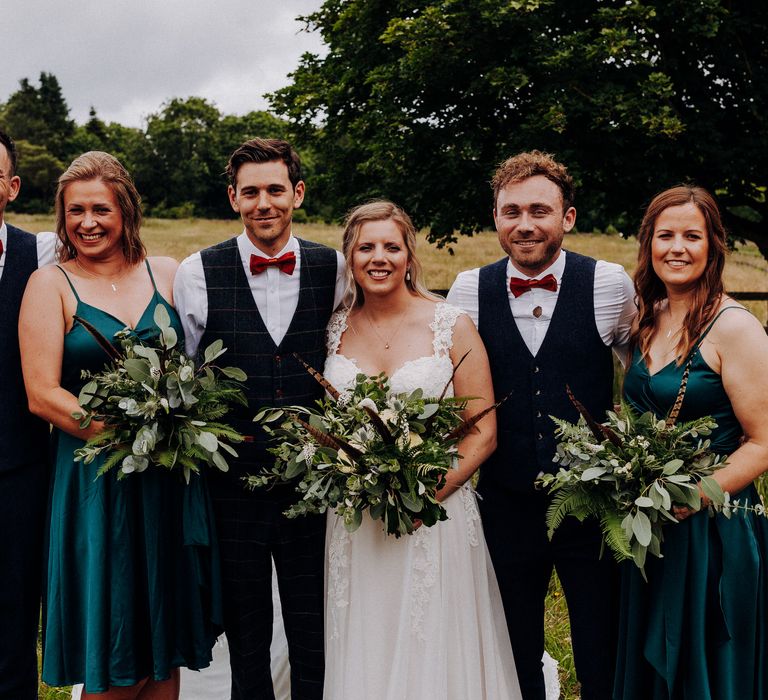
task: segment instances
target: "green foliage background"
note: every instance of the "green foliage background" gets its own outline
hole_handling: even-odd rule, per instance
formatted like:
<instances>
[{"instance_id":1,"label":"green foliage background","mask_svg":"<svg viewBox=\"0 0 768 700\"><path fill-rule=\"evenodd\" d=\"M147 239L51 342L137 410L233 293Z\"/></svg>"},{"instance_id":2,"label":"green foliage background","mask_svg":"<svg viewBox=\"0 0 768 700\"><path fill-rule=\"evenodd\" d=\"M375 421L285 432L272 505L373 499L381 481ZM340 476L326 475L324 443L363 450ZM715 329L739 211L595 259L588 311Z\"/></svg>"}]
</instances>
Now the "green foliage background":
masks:
<instances>
[{"instance_id":1,"label":"green foliage background","mask_svg":"<svg viewBox=\"0 0 768 700\"><path fill-rule=\"evenodd\" d=\"M458 233L472 233L491 225L491 203L488 181L500 159L531 147L550 151L568 165L578 184L579 225L583 231L612 226L626 233L634 232L645 202L657 191L682 181L693 181L717 192L733 235L754 241L768 258L766 186L768 146L768 3L721 0L328 0L304 20L308 30L319 32L328 48L326 56L304 54L288 85L270 96L273 113L253 111L243 116L224 115L203 97L170 98L138 129L101 121L94 109L85 125L74 124L55 75L42 72L36 86L27 77L0 108L0 125L19 141L25 192L19 206L35 212L48 209L56 176L75 155L94 147L115 153L134 174L149 214L167 217L224 215L227 209L222 172L229 154L242 141L253 136L290 137L300 147L310 184L305 213L331 221L365 198L385 196L403 205L439 245L452 242Z\"/></svg>"}]
</instances>

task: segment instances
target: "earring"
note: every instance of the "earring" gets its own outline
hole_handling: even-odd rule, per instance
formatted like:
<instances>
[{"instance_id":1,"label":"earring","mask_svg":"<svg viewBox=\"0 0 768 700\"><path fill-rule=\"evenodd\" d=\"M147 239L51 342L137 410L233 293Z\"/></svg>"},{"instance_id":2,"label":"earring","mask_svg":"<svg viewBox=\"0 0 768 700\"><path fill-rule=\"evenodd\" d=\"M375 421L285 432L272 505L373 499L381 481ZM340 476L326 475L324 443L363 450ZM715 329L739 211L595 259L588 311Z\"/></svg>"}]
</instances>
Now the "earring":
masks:
<instances>
[{"instance_id":1,"label":"earring","mask_svg":"<svg viewBox=\"0 0 768 700\"><path fill-rule=\"evenodd\" d=\"M411 281L410 268L407 268L405 278L406 282L410 282Z\"/></svg>"}]
</instances>

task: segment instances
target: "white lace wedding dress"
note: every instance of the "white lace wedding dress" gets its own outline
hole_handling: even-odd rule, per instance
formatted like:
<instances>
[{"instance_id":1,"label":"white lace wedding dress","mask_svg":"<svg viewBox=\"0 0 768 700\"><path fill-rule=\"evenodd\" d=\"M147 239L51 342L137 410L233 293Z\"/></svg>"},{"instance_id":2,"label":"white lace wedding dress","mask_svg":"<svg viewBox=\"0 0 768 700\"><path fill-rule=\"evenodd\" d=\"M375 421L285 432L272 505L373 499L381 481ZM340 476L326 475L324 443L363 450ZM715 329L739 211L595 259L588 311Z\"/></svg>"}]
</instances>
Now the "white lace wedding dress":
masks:
<instances>
[{"instance_id":1,"label":"white lace wedding dress","mask_svg":"<svg viewBox=\"0 0 768 700\"><path fill-rule=\"evenodd\" d=\"M498 588L487 549L474 493L467 484L444 501L449 519L431 527L420 527L413 535L397 538L385 535L381 523L364 516L362 526L350 535L335 513L329 513L326 544L326 656L325 699L333 700L515 700L521 697ZM439 302L432 325L434 354L407 362L390 376L391 390L397 394L423 388L425 395L439 395L452 375L451 347L453 326L461 310ZM336 312L329 325L328 354L324 375L339 390L350 387L360 371L353 360L337 352L346 324L346 312Z\"/></svg>"}]
</instances>

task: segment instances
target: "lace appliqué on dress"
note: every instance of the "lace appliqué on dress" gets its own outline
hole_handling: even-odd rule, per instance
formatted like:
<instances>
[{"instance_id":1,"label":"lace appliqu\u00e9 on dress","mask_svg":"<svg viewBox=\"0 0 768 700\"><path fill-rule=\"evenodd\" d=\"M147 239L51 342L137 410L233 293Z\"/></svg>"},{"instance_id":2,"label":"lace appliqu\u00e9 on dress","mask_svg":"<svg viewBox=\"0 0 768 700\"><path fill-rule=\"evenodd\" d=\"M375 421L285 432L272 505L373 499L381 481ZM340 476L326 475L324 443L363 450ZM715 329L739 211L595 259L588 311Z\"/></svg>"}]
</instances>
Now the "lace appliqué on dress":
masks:
<instances>
[{"instance_id":1,"label":"lace appliqu\u00e9 on dress","mask_svg":"<svg viewBox=\"0 0 768 700\"><path fill-rule=\"evenodd\" d=\"M420 640L426 640L423 624L424 613L428 606L431 597L430 590L436 583L438 571L437 554L434 539L429 528L421 527L412 535L413 541L413 549L412 572L413 577L410 616L412 633Z\"/></svg>"},{"instance_id":2,"label":"lace appliqu\u00e9 on dress","mask_svg":"<svg viewBox=\"0 0 768 700\"><path fill-rule=\"evenodd\" d=\"M347 330L347 324L348 310L341 310L334 313L331 317L327 326L326 333L326 343L327 353L329 356L336 353L340 344L343 333Z\"/></svg>"},{"instance_id":3,"label":"lace appliqu\u00e9 on dress","mask_svg":"<svg viewBox=\"0 0 768 700\"><path fill-rule=\"evenodd\" d=\"M452 342L453 328L458 317L465 312L460 309L447 303L441 302L436 305L434 320L430 324L430 328L433 332L433 348L435 353L438 357L448 354L452 346Z\"/></svg>"},{"instance_id":4,"label":"lace appliqu\u00e9 on dress","mask_svg":"<svg viewBox=\"0 0 768 700\"><path fill-rule=\"evenodd\" d=\"M339 615L341 610L347 608L349 604L347 597L349 585L349 552L350 536L345 528L341 527L334 531L327 553L328 581L328 590L327 594L332 628L328 631L329 639L334 640L339 637Z\"/></svg>"},{"instance_id":5,"label":"lace appliqu\u00e9 on dress","mask_svg":"<svg viewBox=\"0 0 768 700\"><path fill-rule=\"evenodd\" d=\"M465 483L458 491L458 495L462 502L467 524L467 538L470 546L477 547L480 543L477 526L480 521L480 516L475 495L472 487L469 483Z\"/></svg>"}]
</instances>

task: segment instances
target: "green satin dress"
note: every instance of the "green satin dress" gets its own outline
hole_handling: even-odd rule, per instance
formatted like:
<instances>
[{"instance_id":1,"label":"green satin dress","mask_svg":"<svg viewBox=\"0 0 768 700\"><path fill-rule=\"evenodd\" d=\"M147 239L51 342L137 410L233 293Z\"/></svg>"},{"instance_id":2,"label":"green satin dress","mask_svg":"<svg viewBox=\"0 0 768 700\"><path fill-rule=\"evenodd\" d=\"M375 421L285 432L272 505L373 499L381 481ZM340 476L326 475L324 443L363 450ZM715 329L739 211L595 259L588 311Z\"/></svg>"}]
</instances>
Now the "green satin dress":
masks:
<instances>
[{"instance_id":1,"label":"green satin dress","mask_svg":"<svg viewBox=\"0 0 768 700\"><path fill-rule=\"evenodd\" d=\"M679 523L664 525L663 559L648 556L646 584L636 567L628 562L623 569L617 672L614 690L614 700L765 700L768 696L768 519L751 514L738 513L729 518L700 512ZM679 422L711 414L719 425L712 435L712 447L717 453L730 454L738 447L742 432L718 373L709 367L696 347L694 351L689 380ZM659 418L667 415L677 395L685 368L672 362L651 375L637 350L624 380L624 396L636 412L653 411ZM753 484L734 496L744 503L760 502ZM743 313L741 307L730 307L720 312Z\"/></svg>"},{"instance_id":2,"label":"green satin dress","mask_svg":"<svg viewBox=\"0 0 768 700\"><path fill-rule=\"evenodd\" d=\"M102 477L95 476L104 459L98 459L88 465L73 461L73 453L84 441L54 429L55 461L50 508L50 530L44 648L42 678L47 684L57 686L84 683L88 692L104 692L111 686L129 686L148 676L163 681L175 667L203 668L210 663L212 646L221 627L221 596L218 551L211 505L204 476L193 475L188 486L179 474L155 468L117 480L117 468ZM80 370L100 371L109 359L85 328L77 322L65 336L61 385L76 395L84 383ZM165 305L180 339L184 336L177 313L156 290L133 333L143 341L152 341L160 333L152 317L157 304ZM126 325L103 310L81 301L70 280L77 302L77 315L89 321L108 339Z\"/></svg>"}]
</instances>

